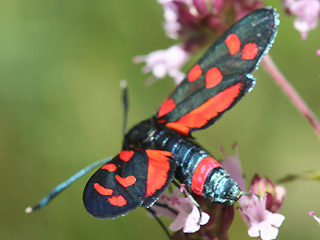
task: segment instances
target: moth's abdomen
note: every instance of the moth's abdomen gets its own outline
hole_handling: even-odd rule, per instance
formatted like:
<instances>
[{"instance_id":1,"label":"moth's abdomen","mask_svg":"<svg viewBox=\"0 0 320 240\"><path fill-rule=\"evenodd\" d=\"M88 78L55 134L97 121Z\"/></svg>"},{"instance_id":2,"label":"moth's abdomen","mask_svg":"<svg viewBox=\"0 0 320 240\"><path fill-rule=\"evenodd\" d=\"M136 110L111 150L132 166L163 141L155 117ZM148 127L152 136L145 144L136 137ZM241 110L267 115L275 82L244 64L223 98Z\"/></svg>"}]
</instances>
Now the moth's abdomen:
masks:
<instances>
[{"instance_id":1,"label":"moth's abdomen","mask_svg":"<svg viewBox=\"0 0 320 240\"><path fill-rule=\"evenodd\" d=\"M153 142L153 148L172 152L175 159L176 159L178 167L175 176L180 182L186 184L193 192L210 200L210 201L222 203L228 205L232 205L241 197L241 192L236 181L234 181L226 171L221 166L219 162L218 162L199 146L175 133L168 130L160 130L154 135Z\"/></svg>"},{"instance_id":2,"label":"moth's abdomen","mask_svg":"<svg viewBox=\"0 0 320 240\"><path fill-rule=\"evenodd\" d=\"M226 205L231 206L241 197L242 193L236 181L232 179L225 169L221 168L222 167L218 167L214 169L213 169L206 179L204 186L203 192L203 196L207 198L212 201L221 203Z\"/></svg>"}]
</instances>

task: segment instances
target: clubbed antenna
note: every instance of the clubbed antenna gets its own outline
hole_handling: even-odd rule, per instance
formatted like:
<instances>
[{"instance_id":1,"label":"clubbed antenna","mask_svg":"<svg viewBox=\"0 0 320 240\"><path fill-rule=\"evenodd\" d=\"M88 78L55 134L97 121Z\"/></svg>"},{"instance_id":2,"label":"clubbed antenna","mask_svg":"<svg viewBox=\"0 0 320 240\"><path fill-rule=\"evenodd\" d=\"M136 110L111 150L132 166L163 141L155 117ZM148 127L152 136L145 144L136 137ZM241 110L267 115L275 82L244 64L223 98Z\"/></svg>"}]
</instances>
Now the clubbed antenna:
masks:
<instances>
[{"instance_id":1,"label":"clubbed antenna","mask_svg":"<svg viewBox=\"0 0 320 240\"><path fill-rule=\"evenodd\" d=\"M124 111L124 115L123 130L123 134L125 135L127 131L127 127L128 111L128 98L127 81L125 80L121 80L120 83L120 87L122 88L123 92L122 101L123 99Z\"/></svg>"},{"instance_id":2,"label":"clubbed antenna","mask_svg":"<svg viewBox=\"0 0 320 240\"><path fill-rule=\"evenodd\" d=\"M71 184L77 180L85 174L93 169L106 163L112 160L110 159L112 158L106 158L92 164L86 167L78 172L62 183L57 186L46 196L37 204L33 206L27 207L25 210L26 213L30 213L36 210L40 209L44 207L55 197L59 194Z\"/></svg>"}]
</instances>

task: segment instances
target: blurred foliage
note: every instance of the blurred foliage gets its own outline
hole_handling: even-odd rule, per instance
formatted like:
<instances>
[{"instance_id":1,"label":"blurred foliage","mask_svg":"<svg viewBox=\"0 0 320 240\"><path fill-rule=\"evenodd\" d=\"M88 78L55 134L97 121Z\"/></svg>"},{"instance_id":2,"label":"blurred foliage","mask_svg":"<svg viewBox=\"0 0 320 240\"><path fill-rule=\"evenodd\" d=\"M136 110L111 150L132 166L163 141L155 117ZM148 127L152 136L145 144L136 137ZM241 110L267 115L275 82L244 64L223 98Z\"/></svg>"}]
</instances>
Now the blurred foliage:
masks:
<instances>
[{"instance_id":1,"label":"blurred foliage","mask_svg":"<svg viewBox=\"0 0 320 240\"><path fill-rule=\"evenodd\" d=\"M82 191L89 175L74 184L45 209L28 215L24 213L24 208L36 202L57 184L88 164L104 157L116 155L121 149L123 112L119 84L121 79L128 79L130 101L129 126L151 116L173 88L173 82L169 79L156 83L149 88L143 83L147 76L141 73L141 66L136 66L131 62L134 56L169 47L174 42L166 38L162 26L162 8L156 1L94 1L2 0L0 4L0 108L1 112L0 125L0 186L1 199L0 230L2 239L61 239L165 239L165 235L157 223L146 216L146 211L142 208L115 220L99 220L92 217L86 212L82 204ZM290 173L303 172L312 169L320 169L320 153L319 140L306 120L299 114L262 68L253 74L258 78L256 88L238 105L211 128L195 134L199 142L219 159L222 155L219 150L222 144L231 154L231 144L238 142L243 168L249 182L254 173L268 176L272 179L278 179ZM279 1L276 6L279 10L281 23L278 36L271 52L273 59L316 114L320 118L320 67L320 57L314 54L319 47L320 28L311 32L307 40L302 42L299 34L293 27L293 18L285 15ZM307 212L312 211L319 212L319 182L295 181L287 185L287 198L281 213L287 217L280 230L279 239L318 239L320 229ZM230 231L231 239L248 239L247 230L238 213ZM267 1L272 5L276 1Z\"/></svg>"},{"instance_id":2,"label":"blurred foliage","mask_svg":"<svg viewBox=\"0 0 320 240\"><path fill-rule=\"evenodd\" d=\"M301 180L299 179L306 180L313 180L320 181L320 171L318 170L316 171L311 171L295 174L289 174L285 176L279 180L277 181L280 183L285 183L290 182L296 180Z\"/></svg>"}]
</instances>

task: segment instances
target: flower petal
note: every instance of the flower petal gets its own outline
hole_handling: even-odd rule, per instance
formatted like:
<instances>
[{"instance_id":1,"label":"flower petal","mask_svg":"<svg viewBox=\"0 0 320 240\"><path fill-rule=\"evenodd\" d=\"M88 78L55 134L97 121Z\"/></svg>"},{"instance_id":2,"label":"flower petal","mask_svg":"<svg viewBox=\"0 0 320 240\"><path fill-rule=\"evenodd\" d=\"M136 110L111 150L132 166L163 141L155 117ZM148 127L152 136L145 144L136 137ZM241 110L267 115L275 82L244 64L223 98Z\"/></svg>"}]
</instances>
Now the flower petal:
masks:
<instances>
[{"instance_id":1,"label":"flower petal","mask_svg":"<svg viewBox=\"0 0 320 240\"><path fill-rule=\"evenodd\" d=\"M143 73L147 73L151 71L153 75L157 78L163 78L167 75L175 79L176 82L179 83L182 81L185 75L180 70L182 66L186 63L190 56L189 52L185 51L182 47L178 45L174 45L167 49L163 50L159 50L152 52L147 55L136 56L133 61L137 63L145 62L146 64L143 68Z\"/></svg>"},{"instance_id":2,"label":"flower petal","mask_svg":"<svg viewBox=\"0 0 320 240\"><path fill-rule=\"evenodd\" d=\"M224 156L224 160L221 163L222 165L225 169L236 182L238 183L239 187L242 191L246 191L245 182L243 176L241 165L237 148L235 148L235 155L230 155L230 156L226 154L223 148L221 148L221 150Z\"/></svg>"},{"instance_id":3,"label":"flower petal","mask_svg":"<svg viewBox=\"0 0 320 240\"><path fill-rule=\"evenodd\" d=\"M162 207L157 205L153 205L151 208L155 213L157 217L165 216L173 219L173 217L174 219L177 215L167 208L166 207ZM152 215L150 214L150 216L154 216Z\"/></svg>"},{"instance_id":4,"label":"flower petal","mask_svg":"<svg viewBox=\"0 0 320 240\"><path fill-rule=\"evenodd\" d=\"M268 215L269 221L272 225L276 227L280 227L283 222L285 219L286 218L282 215L277 213L273 213L269 212Z\"/></svg>"},{"instance_id":5,"label":"flower petal","mask_svg":"<svg viewBox=\"0 0 320 240\"><path fill-rule=\"evenodd\" d=\"M174 221L170 224L169 229L174 232L178 231L184 227L186 223L186 216L185 214L180 212Z\"/></svg>"},{"instance_id":6,"label":"flower petal","mask_svg":"<svg viewBox=\"0 0 320 240\"><path fill-rule=\"evenodd\" d=\"M309 31L317 27L319 15L320 15L320 1L318 0L285 0L284 5L286 9L290 14L294 14L297 15L297 19L294 22L294 27L299 31L300 31L302 38L302 40L306 40Z\"/></svg>"},{"instance_id":7,"label":"flower petal","mask_svg":"<svg viewBox=\"0 0 320 240\"><path fill-rule=\"evenodd\" d=\"M249 228L248 233L248 235L251 237L259 237L260 235L260 230L258 226L257 225L253 225Z\"/></svg>"},{"instance_id":8,"label":"flower petal","mask_svg":"<svg viewBox=\"0 0 320 240\"><path fill-rule=\"evenodd\" d=\"M187 233L192 233L198 231L200 228L200 224L198 224L199 220L200 220L200 216L199 209L195 206L194 206L191 213L188 216L186 220L185 225L183 229L184 232Z\"/></svg>"},{"instance_id":9,"label":"flower petal","mask_svg":"<svg viewBox=\"0 0 320 240\"><path fill-rule=\"evenodd\" d=\"M203 212L202 213L202 217L201 218L200 225L204 225L207 224L210 219L210 217L207 213Z\"/></svg>"},{"instance_id":10,"label":"flower petal","mask_svg":"<svg viewBox=\"0 0 320 240\"><path fill-rule=\"evenodd\" d=\"M263 222L265 223L262 223L260 227L261 227L260 232L260 236L262 240L269 240L276 239L277 236L279 231L277 228L270 226L267 222Z\"/></svg>"}]
</instances>

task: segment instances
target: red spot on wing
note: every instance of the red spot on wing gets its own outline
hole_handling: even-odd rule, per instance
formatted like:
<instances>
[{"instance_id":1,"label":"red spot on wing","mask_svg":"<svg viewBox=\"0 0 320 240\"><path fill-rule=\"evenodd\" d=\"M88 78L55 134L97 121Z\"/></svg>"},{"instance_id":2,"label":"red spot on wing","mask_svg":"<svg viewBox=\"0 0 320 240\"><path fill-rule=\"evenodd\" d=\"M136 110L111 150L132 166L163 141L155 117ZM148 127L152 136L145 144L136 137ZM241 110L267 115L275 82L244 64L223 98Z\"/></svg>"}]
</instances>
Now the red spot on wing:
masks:
<instances>
[{"instance_id":1,"label":"red spot on wing","mask_svg":"<svg viewBox=\"0 0 320 240\"><path fill-rule=\"evenodd\" d=\"M127 202L125 198L123 196L119 195L120 196L115 196L108 198L108 200L110 203L111 204L115 206L121 207L127 204Z\"/></svg>"},{"instance_id":2,"label":"red spot on wing","mask_svg":"<svg viewBox=\"0 0 320 240\"><path fill-rule=\"evenodd\" d=\"M127 162L131 159L134 154L134 151L132 150L124 150L120 152L119 157L120 159L126 162Z\"/></svg>"},{"instance_id":3,"label":"red spot on wing","mask_svg":"<svg viewBox=\"0 0 320 240\"><path fill-rule=\"evenodd\" d=\"M165 125L171 129L184 135L189 135L190 130L194 128L200 128L206 125L209 120L217 116L228 108L234 102L235 98L239 96L241 87L242 87L242 83L238 83L231 86L216 95L192 111L185 115L175 122L170 122Z\"/></svg>"},{"instance_id":4,"label":"red spot on wing","mask_svg":"<svg viewBox=\"0 0 320 240\"><path fill-rule=\"evenodd\" d=\"M123 187L127 187L132 185L136 182L136 178L133 176L128 176L124 178L120 177L122 176L116 175L115 178Z\"/></svg>"},{"instance_id":5,"label":"red spot on wing","mask_svg":"<svg viewBox=\"0 0 320 240\"><path fill-rule=\"evenodd\" d=\"M227 46L230 54L233 55L240 51L241 43L241 42L238 36L234 33L230 34L225 40L225 43Z\"/></svg>"},{"instance_id":6,"label":"red spot on wing","mask_svg":"<svg viewBox=\"0 0 320 240\"><path fill-rule=\"evenodd\" d=\"M201 68L198 64L196 65L192 68L188 74L188 81L192 82L196 81L202 74L202 70Z\"/></svg>"},{"instance_id":7,"label":"red spot on wing","mask_svg":"<svg viewBox=\"0 0 320 240\"><path fill-rule=\"evenodd\" d=\"M195 170L192 177L191 188L192 191L197 194L201 196L202 195L205 182L208 176L213 169L217 167L221 167L221 166L216 160L211 157L208 156L208 157L203 158L198 165Z\"/></svg>"},{"instance_id":8,"label":"red spot on wing","mask_svg":"<svg viewBox=\"0 0 320 240\"><path fill-rule=\"evenodd\" d=\"M161 106L159 110L158 116L157 116L158 118L172 111L176 106L176 105L173 99L167 99L169 100L165 100L165 101Z\"/></svg>"},{"instance_id":9,"label":"red spot on wing","mask_svg":"<svg viewBox=\"0 0 320 240\"><path fill-rule=\"evenodd\" d=\"M115 172L117 170L117 166L114 164L106 164L102 167L100 168L103 169L104 169L110 172Z\"/></svg>"},{"instance_id":10,"label":"red spot on wing","mask_svg":"<svg viewBox=\"0 0 320 240\"><path fill-rule=\"evenodd\" d=\"M172 156L172 153L170 152L158 150L146 150L146 154L148 155L148 169L147 182L146 197L150 196L160 189L166 184L169 170L170 170L170 158L168 157Z\"/></svg>"},{"instance_id":11,"label":"red spot on wing","mask_svg":"<svg viewBox=\"0 0 320 240\"><path fill-rule=\"evenodd\" d=\"M254 43L247 43L244 47L242 51L242 59L246 60L250 60L254 59L257 55L258 52L258 48L256 44Z\"/></svg>"},{"instance_id":12,"label":"red spot on wing","mask_svg":"<svg viewBox=\"0 0 320 240\"><path fill-rule=\"evenodd\" d=\"M94 183L94 187L96 191L102 195L111 195L113 194L113 190L111 189L109 189L105 188L98 183Z\"/></svg>"},{"instance_id":13,"label":"red spot on wing","mask_svg":"<svg viewBox=\"0 0 320 240\"><path fill-rule=\"evenodd\" d=\"M221 82L223 78L223 77L220 70L216 67L212 67L214 68L209 69L206 74L206 88L211 88L215 86Z\"/></svg>"}]
</instances>

